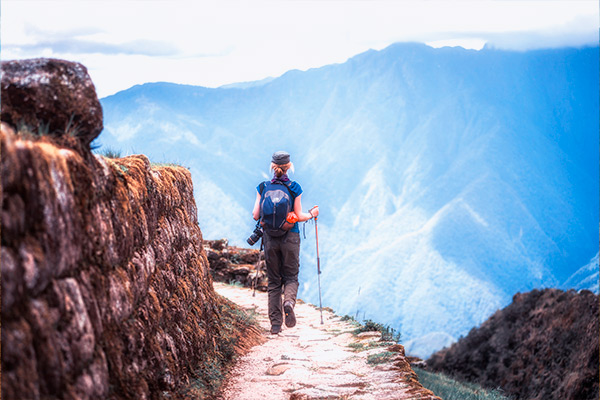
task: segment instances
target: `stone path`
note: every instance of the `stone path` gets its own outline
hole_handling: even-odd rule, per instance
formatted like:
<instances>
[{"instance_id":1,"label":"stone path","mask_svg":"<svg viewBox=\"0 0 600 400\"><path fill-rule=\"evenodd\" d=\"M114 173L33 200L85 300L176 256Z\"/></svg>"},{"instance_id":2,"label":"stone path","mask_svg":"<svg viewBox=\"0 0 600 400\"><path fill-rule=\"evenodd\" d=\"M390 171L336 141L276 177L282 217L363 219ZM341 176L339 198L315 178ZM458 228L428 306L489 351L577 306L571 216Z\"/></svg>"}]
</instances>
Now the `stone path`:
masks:
<instances>
[{"instance_id":1,"label":"stone path","mask_svg":"<svg viewBox=\"0 0 600 400\"><path fill-rule=\"evenodd\" d=\"M279 335L268 334L270 326L267 314L267 294L257 291L254 298L250 289L217 283L213 283L216 291L254 314L264 331L265 343L255 347L236 364L222 394L223 400L242 400L267 399L271 400L354 399L358 400L369 399L439 399L420 385L405 358L402 346L382 347L379 332L367 332L357 336L352 333L356 327L327 311L323 311L324 325L320 324L319 309L299 301L295 309L297 324L293 329L284 327ZM374 357L387 358L386 362L373 364L367 362L368 356ZM358 352L358 348L371 348Z\"/></svg>"}]
</instances>

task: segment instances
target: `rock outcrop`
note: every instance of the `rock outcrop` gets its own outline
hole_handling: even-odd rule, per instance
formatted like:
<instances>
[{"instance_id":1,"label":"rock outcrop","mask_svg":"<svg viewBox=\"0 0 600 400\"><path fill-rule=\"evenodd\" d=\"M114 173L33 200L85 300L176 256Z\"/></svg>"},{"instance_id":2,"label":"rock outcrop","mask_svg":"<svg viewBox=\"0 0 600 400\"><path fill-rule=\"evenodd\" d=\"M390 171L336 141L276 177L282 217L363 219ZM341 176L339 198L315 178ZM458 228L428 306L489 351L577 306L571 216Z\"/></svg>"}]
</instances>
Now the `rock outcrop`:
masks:
<instances>
[{"instance_id":1,"label":"rock outcrop","mask_svg":"<svg viewBox=\"0 0 600 400\"><path fill-rule=\"evenodd\" d=\"M86 147L99 135L103 128L102 108L96 94L94 85L84 66L80 64L63 60L41 58L35 59L2 62L1 94L2 98L1 120L19 130L27 129L36 134L42 133L59 137L65 133L78 137Z\"/></svg>"},{"instance_id":2,"label":"rock outcrop","mask_svg":"<svg viewBox=\"0 0 600 400\"><path fill-rule=\"evenodd\" d=\"M261 291L266 291L268 283L266 272L266 268L263 253L255 249L249 249L232 246L228 246L228 242L224 239L218 240L210 240L204 241L204 248L206 252L210 267L210 271L214 281L239 284L245 287L254 288Z\"/></svg>"},{"instance_id":3,"label":"rock outcrop","mask_svg":"<svg viewBox=\"0 0 600 400\"><path fill-rule=\"evenodd\" d=\"M2 292L2 399L116 399L201 398L216 392L219 383L213 378L233 356L253 344L259 334L240 310L214 292L198 223L190 172L182 167L155 167L143 154L114 160L91 154L87 145L100 125L96 122L82 137L68 135L59 122L52 134L38 136L20 132L3 123L0 128L2 220L1 254ZM46 120L39 108L51 109L38 98L33 109L25 101L21 112L11 99L11 122L22 120L32 124ZM50 85L62 85L60 73L46 77ZM5 93L3 64L2 119L5 113ZM83 105L80 111L83 123L85 109L96 111L95 107ZM34 85L47 80L35 76ZM66 106L73 100L67 95Z\"/></svg>"},{"instance_id":4,"label":"rock outcrop","mask_svg":"<svg viewBox=\"0 0 600 400\"><path fill-rule=\"evenodd\" d=\"M441 371L463 380L479 383L483 386L493 388L499 387L521 399L539 400L558 399L597 400L599 395L598 296L586 290L579 292L572 290L566 292L556 289L545 289L514 295L512 304L497 312L479 327L472 329L470 333L452 346L434 354L427 361L427 368L436 371Z\"/></svg>"}]
</instances>

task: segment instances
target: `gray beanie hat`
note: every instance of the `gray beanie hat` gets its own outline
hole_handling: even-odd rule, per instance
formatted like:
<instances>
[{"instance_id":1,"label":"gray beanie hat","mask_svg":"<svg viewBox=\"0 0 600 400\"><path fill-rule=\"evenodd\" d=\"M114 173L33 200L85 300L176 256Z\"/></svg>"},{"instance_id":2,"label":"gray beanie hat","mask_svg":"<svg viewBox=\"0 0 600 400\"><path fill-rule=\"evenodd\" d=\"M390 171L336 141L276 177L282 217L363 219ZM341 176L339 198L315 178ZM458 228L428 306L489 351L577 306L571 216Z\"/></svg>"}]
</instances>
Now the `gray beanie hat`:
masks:
<instances>
[{"instance_id":1,"label":"gray beanie hat","mask_svg":"<svg viewBox=\"0 0 600 400\"><path fill-rule=\"evenodd\" d=\"M286 164L290 162L290 154L284 151L278 151L272 154L272 162L277 165L282 165Z\"/></svg>"}]
</instances>

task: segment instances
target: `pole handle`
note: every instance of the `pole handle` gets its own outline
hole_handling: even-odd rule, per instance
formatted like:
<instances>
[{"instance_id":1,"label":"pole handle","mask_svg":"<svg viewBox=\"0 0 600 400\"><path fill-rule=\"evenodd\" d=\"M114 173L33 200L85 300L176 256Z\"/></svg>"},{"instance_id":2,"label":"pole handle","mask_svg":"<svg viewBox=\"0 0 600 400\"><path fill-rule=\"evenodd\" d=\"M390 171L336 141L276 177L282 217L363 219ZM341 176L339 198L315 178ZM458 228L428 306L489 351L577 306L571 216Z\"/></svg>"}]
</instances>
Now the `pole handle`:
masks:
<instances>
[{"instance_id":1,"label":"pole handle","mask_svg":"<svg viewBox=\"0 0 600 400\"><path fill-rule=\"evenodd\" d=\"M318 205L313 206L312 208L310 208L308 212L312 215L316 222L317 219L317 216L313 216L312 214L312 210L316 209L314 208L318 209Z\"/></svg>"}]
</instances>

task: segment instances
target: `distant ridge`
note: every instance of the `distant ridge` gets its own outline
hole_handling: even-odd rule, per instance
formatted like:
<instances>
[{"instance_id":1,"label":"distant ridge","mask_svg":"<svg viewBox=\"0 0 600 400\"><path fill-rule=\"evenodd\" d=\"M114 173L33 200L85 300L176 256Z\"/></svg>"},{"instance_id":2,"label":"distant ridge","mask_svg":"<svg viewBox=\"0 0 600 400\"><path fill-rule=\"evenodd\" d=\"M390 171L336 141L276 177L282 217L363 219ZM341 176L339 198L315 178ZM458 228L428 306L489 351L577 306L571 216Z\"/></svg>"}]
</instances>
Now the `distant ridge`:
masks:
<instances>
[{"instance_id":1,"label":"distant ridge","mask_svg":"<svg viewBox=\"0 0 600 400\"><path fill-rule=\"evenodd\" d=\"M255 81L233 83L220 86L219 88L224 89L244 89L252 87L256 87L264 85L272 81L277 78L272 77L268 77L263 79Z\"/></svg>"},{"instance_id":2,"label":"distant ridge","mask_svg":"<svg viewBox=\"0 0 600 400\"><path fill-rule=\"evenodd\" d=\"M142 85L102 100L106 127L98 142L104 146L147 154L154 160L181 163L192 171L200 225L206 237L228 237L232 245L243 245L255 226L250 214L257 184L264 179L273 150L289 150L297 170L293 176L304 188L303 205L320 204L319 230L323 244L322 264L323 302L340 313L373 319L401 330L404 339L416 344L410 351L423 359L446 343L454 341L511 301L513 294L543 287L558 287L598 253L599 185L598 165L599 47L553 49L521 52L486 49L479 51L408 43L365 52L342 63L301 71L290 71L264 85L229 89L159 84ZM308 301L318 301L313 234L309 225L301 254L300 295Z\"/></svg>"}]
</instances>

